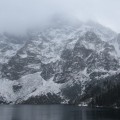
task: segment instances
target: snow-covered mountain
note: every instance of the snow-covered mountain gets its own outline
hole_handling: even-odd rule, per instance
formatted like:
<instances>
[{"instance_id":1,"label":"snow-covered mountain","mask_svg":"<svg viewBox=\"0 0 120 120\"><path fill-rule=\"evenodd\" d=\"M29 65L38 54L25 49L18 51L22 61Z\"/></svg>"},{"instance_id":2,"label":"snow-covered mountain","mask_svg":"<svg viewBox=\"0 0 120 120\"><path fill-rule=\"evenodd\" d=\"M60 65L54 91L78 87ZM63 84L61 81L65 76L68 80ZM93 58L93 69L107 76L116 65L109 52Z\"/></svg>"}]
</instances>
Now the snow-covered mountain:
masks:
<instances>
[{"instance_id":1,"label":"snow-covered mountain","mask_svg":"<svg viewBox=\"0 0 120 120\"><path fill-rule=\"evenodd\" d=\"M50 25L43 27L39 29L35 29L29 32L27 36L23 37L17 37L7 34L0 34L0 76L1 80L0 85L0 103L10 103L19 104L23 103L30 104L57 103L76 104L85 103L93 105L107 105L107 104L96 102L97 97L101 96L104 100L104 94L110 93L108 92L113 89L116 94L116 87L119 88L119 82L120 54L120 35L116 33L110 29L99 24L91 21L84 23L77 20L75 21L67 20L58 18L51 21ZM111 100L110 105L116 105L120 99L119 97L115 100Z\"/></svg>"}]
</instances>

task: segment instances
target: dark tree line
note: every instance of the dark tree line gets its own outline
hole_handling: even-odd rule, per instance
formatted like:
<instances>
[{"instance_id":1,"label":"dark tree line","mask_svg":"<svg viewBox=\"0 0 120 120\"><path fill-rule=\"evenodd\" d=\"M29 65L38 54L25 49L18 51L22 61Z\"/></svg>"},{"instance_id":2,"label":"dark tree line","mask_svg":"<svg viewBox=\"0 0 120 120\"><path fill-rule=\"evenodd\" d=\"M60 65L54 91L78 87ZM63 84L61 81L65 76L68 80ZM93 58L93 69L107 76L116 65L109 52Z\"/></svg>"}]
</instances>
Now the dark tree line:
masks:
<instances>
[{"instance_id":1,"label":"dark tree line","mask_svg":"<svg viewBox=\"0 0 120 120\"><path fill-rule=\"evenodd\" d=\"M117 85L115 86L111 89L110 89L106 92L97 96L93 99L91 103L92 105L105 106L112 106L110 107L115 106L120 106L120 85Z\"/></svg>"}]
</instances>

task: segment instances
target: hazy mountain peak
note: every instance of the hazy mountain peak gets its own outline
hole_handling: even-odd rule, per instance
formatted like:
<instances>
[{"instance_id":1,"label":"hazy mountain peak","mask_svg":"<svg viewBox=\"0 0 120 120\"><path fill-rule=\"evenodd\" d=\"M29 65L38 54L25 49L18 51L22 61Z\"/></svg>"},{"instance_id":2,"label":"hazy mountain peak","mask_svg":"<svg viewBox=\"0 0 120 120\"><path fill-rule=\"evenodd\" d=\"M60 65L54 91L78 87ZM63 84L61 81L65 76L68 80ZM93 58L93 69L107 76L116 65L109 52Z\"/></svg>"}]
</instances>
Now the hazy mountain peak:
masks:
<instances>
[{"instance_id":1,"label":"hazy mountain peak","mask_svg":"<svg viewBox=\"0 0 120 120\"><path fill-rule=\"evenodd\" d=\"M115 40L114 43L116 44L112 44L108 41L115 39L116 33L98 23L91 21L87 23L83 23L77 19L72 19L67 16L58 16L54 16L47 25L40 27L38 26L39 29L30 31L27 37L27 39L21 37L17 37L13 35L8 34L4 34L5 40L1 38L0 51L0 69L1 85L5 87L0 87L0 97L3 97L3 101L15 103L20 103L26 101L26 102L32 99L36 99L36 96L39 96L42 100L42 97L49 101L49 97L51 98L55 96L57 102L59 103L68 101L71 103L76 101L76 97L78 100L82 95L86 95L85 90L89 90L85 87L90 85L92 81L96 83L96 81L100 81L103 86L102 80L103 81L105 77L109 77L114 74L117 73L120 67L118 53L120 53L119 45L117 48L116 46L117 42ZM17 42L20 40L24 41L26 42ZM45 102L44 100L38 102ZM93 95L89 97L94 97ZM92 90L92 87L89 89ZM6 94L6 96L3 95Z\"/></svg>"}]
</instances>

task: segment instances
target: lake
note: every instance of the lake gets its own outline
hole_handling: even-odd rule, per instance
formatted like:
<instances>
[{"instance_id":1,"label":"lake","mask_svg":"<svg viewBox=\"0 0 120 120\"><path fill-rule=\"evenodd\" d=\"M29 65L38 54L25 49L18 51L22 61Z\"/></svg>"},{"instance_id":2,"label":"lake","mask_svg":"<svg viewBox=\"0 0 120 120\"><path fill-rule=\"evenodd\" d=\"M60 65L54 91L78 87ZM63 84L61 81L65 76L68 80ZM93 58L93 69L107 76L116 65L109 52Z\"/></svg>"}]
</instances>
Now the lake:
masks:
<instances>
[{"instance_id":1,"label":"lake","mask_svg":"<svg viewBox=\"0 0 120 120\"><path fill-rule=\"evenodd\" d=\"M106 109L100 108L95 108L81 107L69 105L0 105L0 120L120 120L120 110L114 109L110 109L104 108Z\"/></svg>"}]
</instances>

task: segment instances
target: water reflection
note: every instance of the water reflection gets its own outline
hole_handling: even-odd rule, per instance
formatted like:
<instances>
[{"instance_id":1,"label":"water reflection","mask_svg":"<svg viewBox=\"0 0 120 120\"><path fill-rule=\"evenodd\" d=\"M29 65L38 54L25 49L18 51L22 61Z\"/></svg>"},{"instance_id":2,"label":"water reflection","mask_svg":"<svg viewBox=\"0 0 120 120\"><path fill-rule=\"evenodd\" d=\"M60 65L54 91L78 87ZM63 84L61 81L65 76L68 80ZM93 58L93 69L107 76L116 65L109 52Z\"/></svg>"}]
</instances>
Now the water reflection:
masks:
<instances>
[{"instance_id":1,"label":"water reflection","mask_svg":"<svg viewBox=\"0 0 120 120\"><path fill-rule=\"evenodd\" d=\"M120 111L119 110L107 109L100 109L96 108L92 109L93 108L79 107L75 106L61 105L15 105L11 106L4 105L0 106L0 120L120 120L120 114L119 116Z\"/></svg>"}]
</instances>

